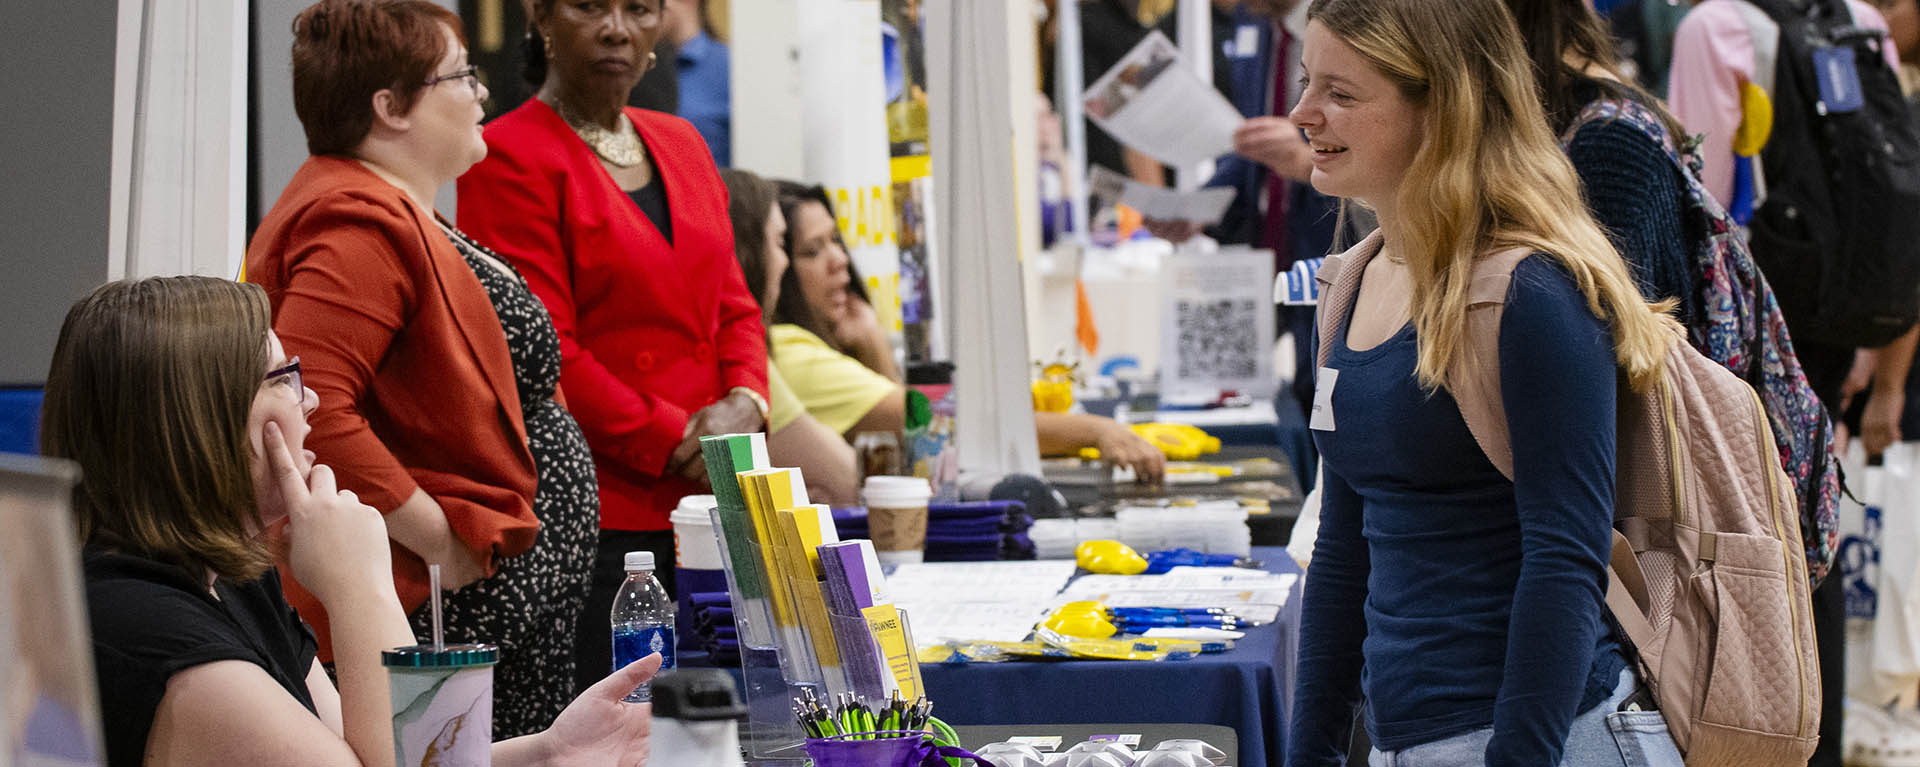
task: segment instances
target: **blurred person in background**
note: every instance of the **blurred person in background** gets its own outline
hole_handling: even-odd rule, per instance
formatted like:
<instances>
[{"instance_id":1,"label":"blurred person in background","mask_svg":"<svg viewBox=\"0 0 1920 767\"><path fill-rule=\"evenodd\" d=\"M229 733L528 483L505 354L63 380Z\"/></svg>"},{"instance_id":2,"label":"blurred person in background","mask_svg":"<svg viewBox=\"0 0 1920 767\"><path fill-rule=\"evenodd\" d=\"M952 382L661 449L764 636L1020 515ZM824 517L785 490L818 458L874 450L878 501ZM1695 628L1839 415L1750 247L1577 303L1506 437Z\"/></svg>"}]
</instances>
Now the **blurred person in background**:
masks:
<instances>
[{"instance_id":1,"label":"blurred person in background","mask_svg":"<svg viewBox=\"0 0 1920 767\"><path fill-rule=\"evenodd\" d=\"M798 467L803 471L811 499L836 506L859 506L859 475L854 448L838 433L808 414L777 368L769 365L768 453L773 465ZM773 183L749 171L723 168L721 176L729 191L729 211L734 233L735 252L750 289L761 307L763 323L770 322L790 261L784 248L787 226Z\"/></svg>"},{"instance_id":2,"label":"blurred person in background","mask_svg":"<svg viewBox=\"0 0 1920 767\"><path fill-rule=\"evenodd\" d=\"M665 8L666 38L674 47L679 97L675 113L691 122L706 143L717 166L724 168L730 166L731 131L730 76L730 54L728 45L717 40L708 32L703 0L667 0Z\"/></svg>"}]
</instances>

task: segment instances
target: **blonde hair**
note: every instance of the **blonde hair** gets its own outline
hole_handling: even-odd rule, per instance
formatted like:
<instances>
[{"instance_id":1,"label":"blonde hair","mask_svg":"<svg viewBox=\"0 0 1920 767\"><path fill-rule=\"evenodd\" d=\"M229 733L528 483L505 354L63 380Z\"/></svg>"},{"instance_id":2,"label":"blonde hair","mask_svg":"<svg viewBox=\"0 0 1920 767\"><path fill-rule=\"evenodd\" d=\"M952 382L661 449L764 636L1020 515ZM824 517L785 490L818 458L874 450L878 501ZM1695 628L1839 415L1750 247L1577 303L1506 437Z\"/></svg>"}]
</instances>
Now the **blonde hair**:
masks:
<instances>
[{"instance_id":1,"label":"blonde hair","mask_svg":"<svg viewBox=\"0 0 1920 767\"><path fill-rule=\"evenodd\" d=\"M1617 362L1637 391L1658 377L1678 324L1669 315L1673 303L1649 304L1639 293L1622 258L1587 211L1576 174L1546 123L1530 63L1507 7L1499 0L1314 0L1308 15L1367 59L1397 86L1403 96L1426 110L1425 136L1396 194L1398 253L1405 257L1413 276L1412 313L1419 344L1416 373L1423 386L1445 387L1450 369L1463 353L1471 279L1476 256L1517 246L1548 254L1567 268L1595 316L1609 322Z\"/></svg>"}]
</instances>

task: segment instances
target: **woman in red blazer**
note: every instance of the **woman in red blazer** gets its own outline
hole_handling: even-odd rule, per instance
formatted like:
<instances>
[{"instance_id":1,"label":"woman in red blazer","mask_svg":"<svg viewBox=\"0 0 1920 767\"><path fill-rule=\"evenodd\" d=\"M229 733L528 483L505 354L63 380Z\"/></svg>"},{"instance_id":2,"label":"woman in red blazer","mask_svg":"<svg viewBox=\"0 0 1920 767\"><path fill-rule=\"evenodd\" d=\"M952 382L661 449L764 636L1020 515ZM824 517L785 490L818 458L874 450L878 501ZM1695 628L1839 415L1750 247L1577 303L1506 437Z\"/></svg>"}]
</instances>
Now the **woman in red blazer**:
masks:
<instances>
[{"instance_id":1,"label":"woman in red blazer","mask_svg":"<svg viewBox=\"0 0 1920 767\"><path fill-rule=\"evenodd\" d=\"M433 194L486 154L479 126L486 92L467 62L456 16L428 0L322 0L297 18L292 60L295 102L312 154L262 221L249 250L247 278L266 288L287 353L303 357L305 379L321 397L307 444L339 474L341 485L386 514L400 596L419 634L429 631L427 563L441 566L447 640L499 644L504 652L495 672L494 736L505 738L543 730L573 697L572 629L585 602L598 524L598 497L587 440L557 400L561 345L541 304L509 264L484 250L432 213ZM316 603L295 587L289 597L310 621L323 622Z\"/></svg>"},{"instance_id":2,"label":"woman in red blazer","mask_svg":"<svg viewBox=\"0 0 1920 767\"><path fill-rule=\"evenodd\" d=\"M563 384L594 454L602 501L602 530L591 595L576 637L576 667L581 686L610 672L608 614L628 550L653 550L662 582L671 587L673 545L668 516L681 497L707 491L697 440L703 435L761 430L764 426L767 354L759 310L734 259L726 192L704 142L688 122L673 116L625 107L629 93L649 64L661 27L660 0L629 3L533 3L527 79L539 88L536 98L491 122L485 132L489 156L458 181L461 226L520 267L552 316L564 349Z\"/></svg>"}]
</instances>

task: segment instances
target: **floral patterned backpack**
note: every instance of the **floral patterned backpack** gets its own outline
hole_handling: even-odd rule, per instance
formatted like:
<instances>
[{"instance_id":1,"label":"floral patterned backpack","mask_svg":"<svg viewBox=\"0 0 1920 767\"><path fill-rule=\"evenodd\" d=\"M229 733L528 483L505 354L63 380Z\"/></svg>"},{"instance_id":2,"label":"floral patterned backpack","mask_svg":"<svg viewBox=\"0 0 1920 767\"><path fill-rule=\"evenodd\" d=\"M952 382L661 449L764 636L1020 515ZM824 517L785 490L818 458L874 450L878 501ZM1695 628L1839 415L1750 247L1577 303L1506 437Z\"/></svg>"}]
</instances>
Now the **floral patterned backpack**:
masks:
<instances>
[{"instance_id":1,"label":"floral patterned backpack","mask_svg":"<svg viewBox=\"0 0 1920 767\"><path fill-rule=\"evenodd\" d=\"M1589 103L1562 136L1563 144L1571 141L1581 127L1598 120L1621 120L1641 130L1662 146L1685 180L1687 188L1683 216L1687 231L1703 233L1692 246L1691 274L1702 316L1687 332L1692 346L1751 385L1762 399L1785 472L1795 485L1809 578L1816 584L1828 573L1837 543L1838 465L1832 452L1833 432L1829 415L1806 379L1793 349L1784 317L1771 288L1751 255L1745 233L1705 189L1693 141L1681 151L1661 119L1641 103L1628 99L1602 99Z\"/></svg>"}]
</instances>

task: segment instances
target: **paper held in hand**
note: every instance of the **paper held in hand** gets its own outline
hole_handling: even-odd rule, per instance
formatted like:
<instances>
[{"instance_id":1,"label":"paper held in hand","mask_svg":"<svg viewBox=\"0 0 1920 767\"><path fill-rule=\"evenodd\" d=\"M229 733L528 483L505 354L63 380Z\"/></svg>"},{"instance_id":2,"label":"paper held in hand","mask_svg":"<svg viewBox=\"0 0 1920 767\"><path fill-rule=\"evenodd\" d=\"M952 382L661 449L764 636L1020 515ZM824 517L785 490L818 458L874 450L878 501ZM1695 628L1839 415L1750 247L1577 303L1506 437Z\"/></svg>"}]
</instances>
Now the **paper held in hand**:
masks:
<instances>
[{"instance_id":1,"label":"paper held in hand","mask_svg":"<svg viewBox=\"0 0 1920 767\"><path fill-rule=\"evenodd\" d=\"M1209 187L1187 193L1141 183L1101 166L1091 168L1089 187L1095 196L1133 208L1149 219L1192 222L1209 226L1218 222L1234 199L1237 190L1231 187Z\"/></svg>"},{"instance_id":2,"label":"paper held in hand","mask_svg":"<svg viewBox=\"0 0 1920 767\"><path fill-rule=\"evenodd\" d=\"M1083 102L1086 114L1118 141L1174 167L1189 167L1231 152L1233 132L1244 119L1226 98L1182 63L1179 49L1163 34L1156 30L1134 47L1123 59L1088 88Z\"/></svg>"}]
</instances>

